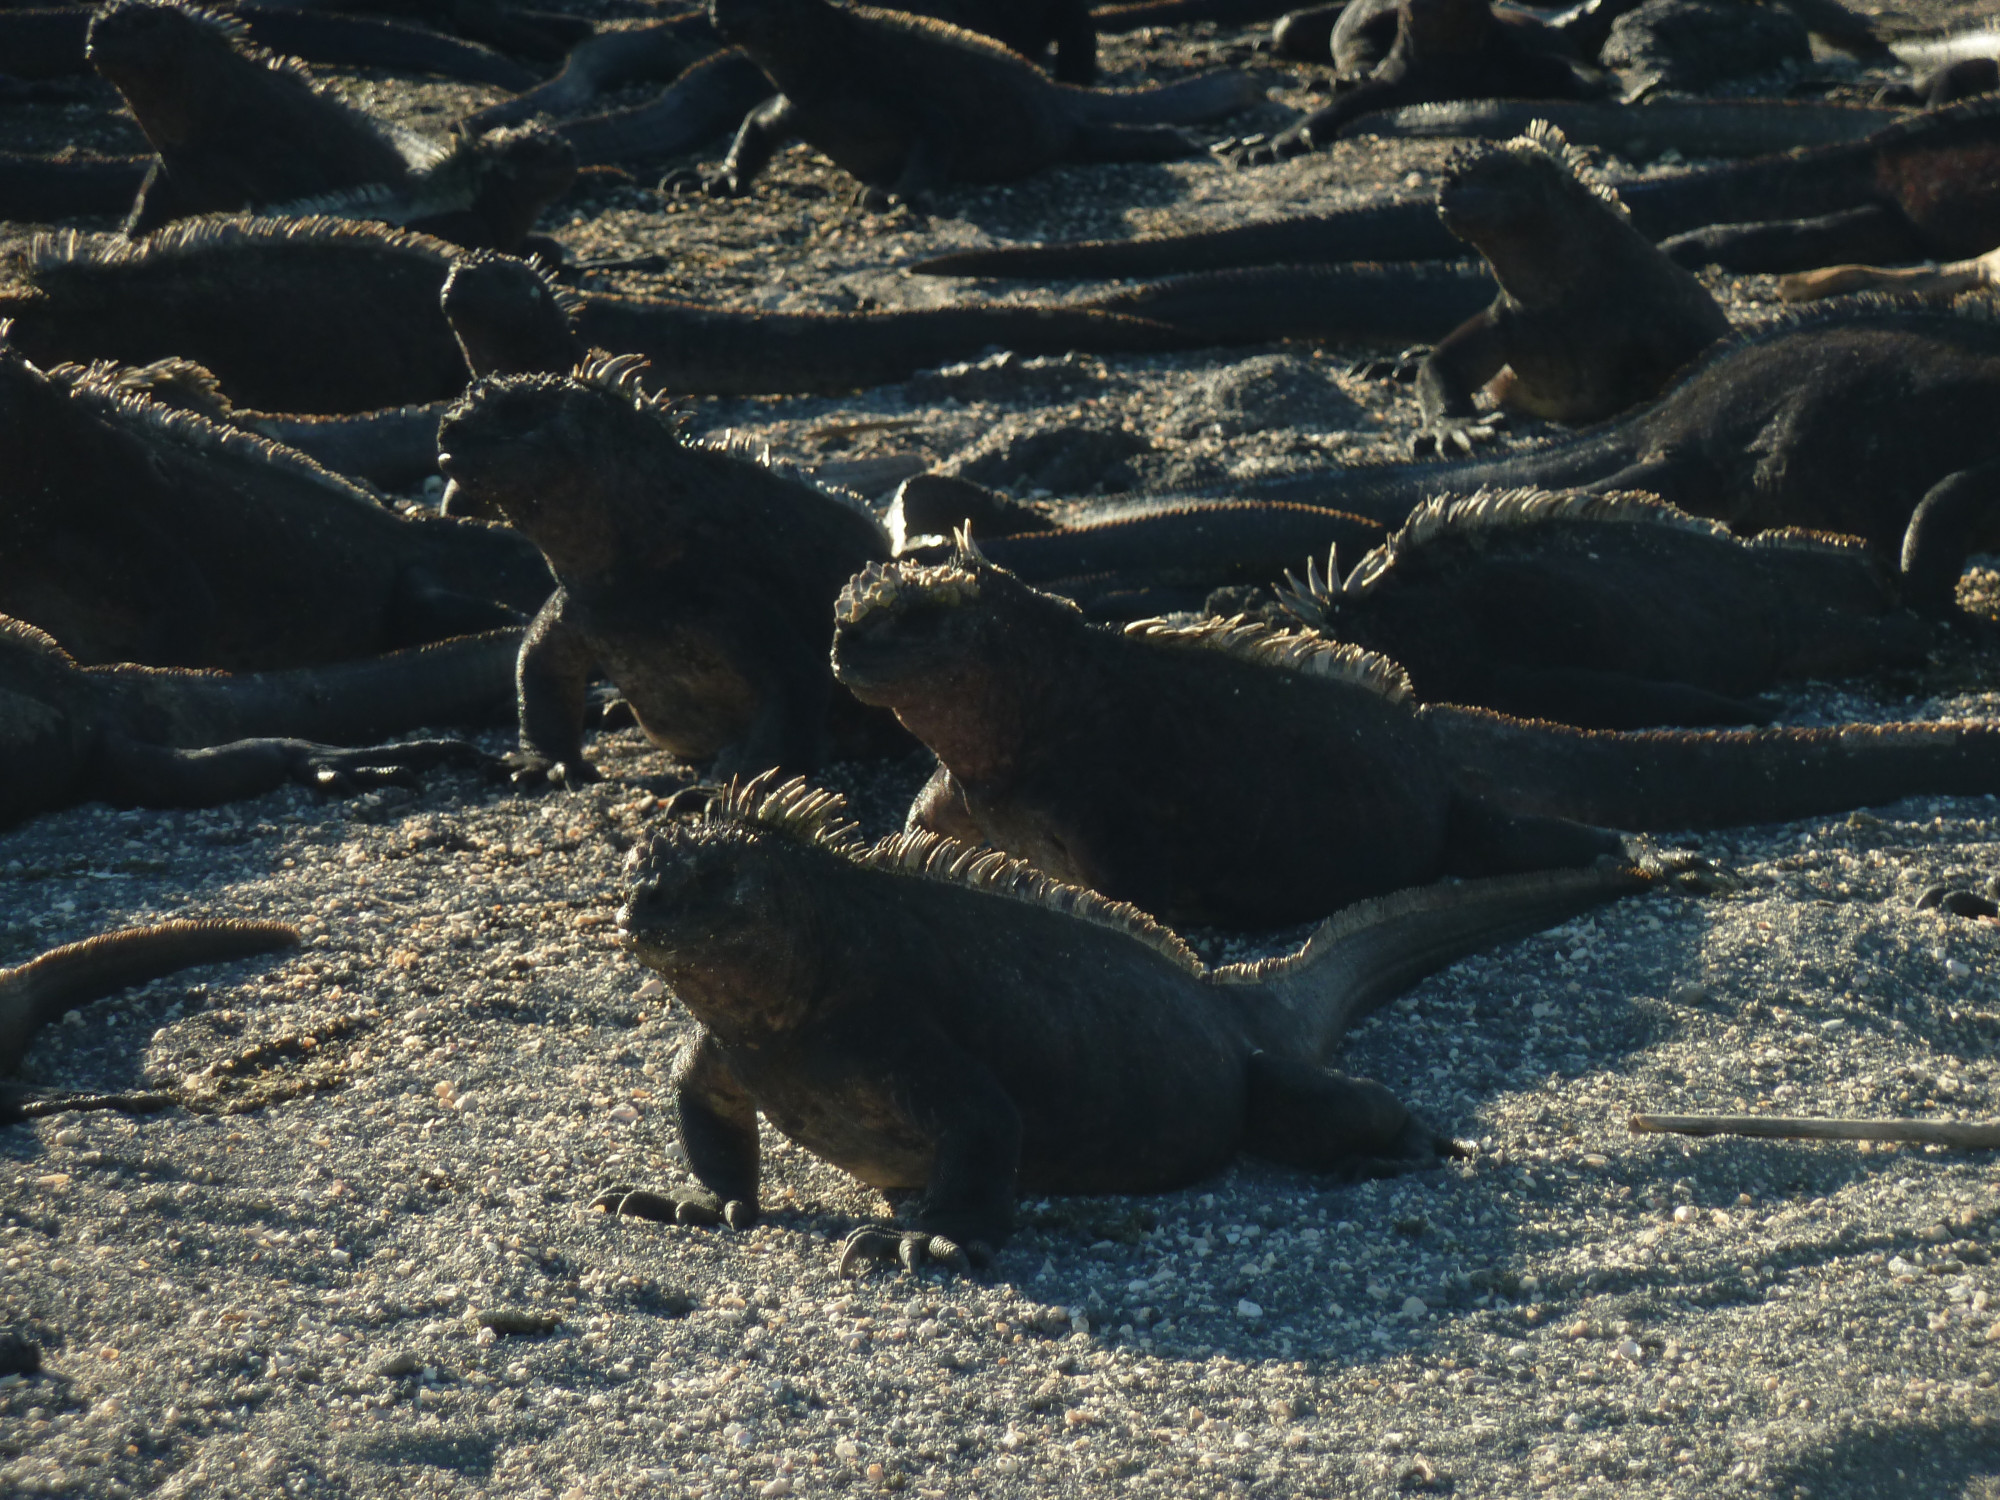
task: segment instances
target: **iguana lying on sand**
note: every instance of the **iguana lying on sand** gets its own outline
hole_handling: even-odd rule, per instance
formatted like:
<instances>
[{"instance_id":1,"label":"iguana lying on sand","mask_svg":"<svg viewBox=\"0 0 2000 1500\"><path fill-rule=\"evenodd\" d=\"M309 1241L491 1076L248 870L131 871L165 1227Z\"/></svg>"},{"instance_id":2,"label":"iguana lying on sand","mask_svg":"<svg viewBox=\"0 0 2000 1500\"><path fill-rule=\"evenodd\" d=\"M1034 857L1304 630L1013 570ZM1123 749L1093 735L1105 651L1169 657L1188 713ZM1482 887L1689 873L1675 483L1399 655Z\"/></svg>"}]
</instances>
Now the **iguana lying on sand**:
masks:
<instances>
[{"instance_id":1,"label":"iguana lying on sand","mask_svg":"<svg viewBox=\"0 0 2000 1500\"><path fill-rule=\"evenodd\" d=\"M1305 632L1279 632L1243 621L1137 622L1121 632L1088 623L1069 602L1038 593L968 550L947 564L870 567L852 581L837 604L834 673L859 699L887 707L940 758L940 770L911 811L912 826L976 837L1044 870L1169 919L1266 928L1447 874L1483 874L1574 866L1633 852L1613 829L1668 829L1772 821L1920 794L1982 793L2000 782L2000 729L1984 725L1619 734L1524 721L1483 710L1415 702L1407 675L1391 660Z\"/></svg>"},{"instance_id":2,"label":"iguana lying on sand","mask_svg":"<svg viewBox=\"0 0 2000 1500\"><path fill-rule=\"evenodd\" d=\"M641 393L639 359L623 357L591 360L570 376L495 377L476 381L440 424L439 468L475 510L495 509L544 550L559 585L531 627L519 658L520 777L574 783L596 778L582 751L586 683L594 667L612 678L652 741L687 759L716 759L716 777L775 766L813 767L834 747L848 754L904 742L886 715L861 708L833 686L827 659L833 600L856 569L888 556L888 541L864 503L763 465L744 454L688 439L670 405Z\"/></svg>"},{"instance_id":3,"label":"iguana lying on sand","mask_svg":"<svg viewBox=\"0 0 2000 1500\"><path fill-rule=\"evenodd\" d=\"M48 629L85 663L127 662L251 671L334 662L515 622L539 607L552 586L545 565L529 540L503 527L398 512L299 454L191 412L167 407L120 385L117 372L72 368L48 375L0 343L0 528L10 543L0 554L0 611Z\"/></svg>"},{"instance_id":4,"label":"iguana lying on sand","mask_svg":"<svg viewBox=\"0 0 2000 1500\"><path fill-rule=\"evenodd\" d=\"M1092 91L1048 80L1021 56L991 39L932 20L865 6L840 7L823 0L711 0L710 16L718 31L761 65L780 94L747 116L722 166L710 175L668 181L725 196L741 195L779 146L801 136L861 182L868 202L906 201L952 183L1013 181L1065 161L1165 160L1199 153L1199 145L1169 125L1210 119L1248 106L1262 93L1247 75L1219 72L1161 88Z\"/></svg>"},{"instance_id":5,"label":"iguana lying on sand","mask_svg":"<svg viewBox=\"0 0 2000 1500\"><path fill-rule=\"evenodd\" d=\"M399 206L397 218L466 244L515 249L540 208L568 189L575 172L573 150L559 137L543 129L484 143L469 135L438 142L393 129L318 88L300 64L250 43L240 22L173 0L115 0L90 21L89 56L93 66L118 88L158 155L124 228L136 236L188 215L274 209L374 188L380 207Z\"/></svg>"},{"instance_id":6,"label":"iguana lying on sand","mask_svg":"<svg viewBox=\"0 0 2000 1500\"><path fill-rule=\"evenodd\" d=\"M1528 33L1532 24L1500 19L1487 0L1397 0L1395 40L1386 57L1332 102L1273 138L1224 148L1241 167L1266 164L1326 146L1346 122L1371 112L1417 104L1471 98L1587 98L1605 92L1604 81Z\"/></svg>"},{"instance_id":7,"label":"iguana lying on sand","mask_svg":"<svg viewBox=\"0 0 2000 1500\"><path fill-rule=\"evenodd\" d=\"M1127 906L1049 880L1015 861L916 833L864 848L838 797L794 780L774 789L762 779L718 796L700 821L669 824L640 866L620 918L635 954L664 979L698 1022L676 1058L673 1085L679 1134L698 1186L666 1194L614 1188L596 1199L601 1208L672 1222L748 1227L759 1214L758 1115L813 1153L881 1189L922 1191L906 1228L864 1225L845 1241L841 1271L873 1255L959 1267L984 1262L1011 1231L1016 1193L1142 1193L1172 1189L1216 1173L1239 1151L1349 1179L1424 1167L1455 1148L1378 1084L1330 1071L1323 1063L1354 1023L1418 978L1464 954L1558 921L1648 883L1632 868L1566 872L1405 893L1335 916L1295 956L1209 971L1178 938Z\"/></svg>"},{"instance_id":8,"label":"iguana lying on sand","mask_svg":"<svg viewBox=\"0 0 2000 1500\"><path fill-rule=\"evenodd\" d=\"M513 667L522 633L499 631L382 657L286 672L241 675L125 665L81 667L53 638L33 627L0 615L0 827L83 801L101 800L123 807L207 806L264 793L290 781L326 786L364 785L443 764L486 766L491 759L469 743L452 739L373 745L381 737L428 726L491 724L511 704Z\"/></svg>"},{"instance_id":9,"label":"iguana lying on sand","mask_svg":"<svg viewBox=\"0 0 2000 1500\"><path fill-rule=\"evenodd\" d=\"M52 949L21 965L0 969L0 1076L16 1072L38 1030L71 1009L188 967L275 951L298 943L298 929L284 923L229 919L221 920L182 920L124 929ZM28 1092L17 1083L0 1083L0 1126L22 1120Z\"/></svg>"},{"instance_id":10,"label":"iguana lying on sand","mask_svg":"<svg viewBox=\"0 0 2000 1500\"><path fill-rule=\"evenodd\" d=\"M2000 512L1949 480L2000 459L2000 438L1987 419L2000 392L2000 320L1982 298L1945 307L1862 298L1795 315L1755 335L1719 346L1657 401L1576 437L1510 458L1442 464L1389 465L1259 483L1255 493L1334 508L1397 525L1424 499L1488 489L1575 488L1648 491L1690 513L1723 521L1740 534L1792 526L1862 537L1888 559L1904 558L1904 602L1920 609L1947 610L1967 541L1990 546Z\"/></svg>"},{"instance_id":11,"label":"iguana lying on sand","mask_svg":"<svg viewBox=\"0 0 2000 1500\"><path fill-rule=\"evenodd\" d=\"M2000 189L1992 163L2000 147L2000 96L1983 96L1895 122L1862 140L1770 155L1617 184L1635 227L1687 265L1714 262L1738 271L1788 271L1850 261L1957 259L1982 253L2000 242ZM918 273L1060 279L1163 275L1257 265L1457 258L1463 247L1436 221L1430 198L1411 196L1313 215L1177 235L952 252L916 264Z\"/></svg>"},{"instance_id":12,"label":"iguana lying on sand","mask_svg":"<svg viewBox=\"0 0 2000 1500\"><path fill-rule=\"evenodd\" d=\"M1355 562L1343 582L1332 564L1293 581L1263 617L1387 656L1406 669L1417 697L1591 728L1756 723L1768 716L1745 698L1784 680L1834 677L1922 663L1933 629L1899 605L1895 583L1874 553L1851 538L1771 531L1750 543L1645 496L1523 491L1427 502L1386 543Z\"/></svg>"},{"instance_id":13,"label":"iguana lying on sand","mask_svg":"<svg viewBox=\"0 0 2000 1500\"><path fill-rule=\"evenodd\" d=\"M1415 382L1424 420L1416 450L1466 451L1491 428L1480 419L1474 395L1497 380L1501 407L1571 424L1601 420L1659 394L1702 350L1731 333L1728 317L1703 286L1631 227L1615 191L1597 177L1555 128L1540 125L1502 147L1475 147L1453 154L1439 189L1439 213L1447 228L1481 251L1501 285L1496 302L1443 339L1423 361Z\"/></svg>"}]
</instances>

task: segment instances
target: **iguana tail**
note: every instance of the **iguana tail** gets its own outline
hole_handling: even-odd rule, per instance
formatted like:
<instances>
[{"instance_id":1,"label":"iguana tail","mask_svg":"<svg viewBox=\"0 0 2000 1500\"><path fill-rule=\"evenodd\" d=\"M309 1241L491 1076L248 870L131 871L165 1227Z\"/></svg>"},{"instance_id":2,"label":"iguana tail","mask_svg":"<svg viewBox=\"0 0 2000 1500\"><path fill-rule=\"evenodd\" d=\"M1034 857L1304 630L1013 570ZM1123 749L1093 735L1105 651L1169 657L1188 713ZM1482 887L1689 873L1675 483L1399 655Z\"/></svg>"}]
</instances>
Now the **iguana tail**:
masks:
<instances>
[{"instance_id":1,"label":"iguana tail","mask_svg":"<svg viewBox=\"0 0 2000 1500\"><path fill-rule=\"evenodd\" d=\"M2000 792L2000 725L1982 722L1851 725L1838 728L1772 728L1726 731L1589 731L1516 719L1482 710L1433 705L1423 712L1436 729L1456 784L1496 811L1558 817L1615 829L1666 830L1778 822L1925 795L1980 795Z\"/></svg>"},{"instance_id":2,"label":"iguana tail","mask_svg":"<svg viewBox=\"0 0 2000 1500\"><path fill-rule=\"evenodd\" d=\"M1079 89L1071 98L1080 98L1084 119L1096 124L1194 124L1225 116L1263 101L1265 89L1249 74L1225 69L1163 85L1129 89Z\"/></svg>"},{"instance_id":3,"label":"iguana tail","mask_svg":"<svg viewBox=\"0 0 2000 1500\"><path fill-rule=\"evenodd\" d=\"M1300 1019L1310 1054L1325 1058L1357 1022L1425 976L1470 953L1549 927L1602 903L1651 887L1653 877L1629 865L1488 878L1414 888L1353 905L1329 918L1297 954L1248 967L1248 973Z\"/></svg>"},{"instance_id":4,"label":"iguana tail","mask_svg":"<svg viewBox=\"0 0 2000 1500\"><path fill-rule=\"evenodd\" d=\"M1354 261L1457 260L1467 255L1467 247L1442 226L1433 200L1412 199L1320 215L1291 217L1219 230L1133 239L1013 246L955 252L917 262L911 270L924 275L984 276L1050 280L1110 277L1147 277L1255 266Z\"/></svg>"},{"instance_id":5,"label":"iguana tail","mask_svg":"<svg viewBox=\"0 0 2000 1500\"><path fill-rule=\"evenodd\" d=\"M1087 304L1100 310L1166 323L1221 346L1298 339L1436 341L1491 303L1498 287L1483 265L1360 265L1260 267L1176 277L1094 299Z\"/></svg>"},{"instance_id":6,"label":"iguana tail","mask_svg":"<svg viewBox=\"0 0 2000 1500\"><path fill-rule=\"evenodd\" d=\"M299 942L298 929L277 921L225 920L182 920L125 929L55 948L20 966L0 970L0 1073L11 1073L18 1066L36 1030L50 1020L85 1003L190 966L273 951Z\"/></svg>"}]
</instances>

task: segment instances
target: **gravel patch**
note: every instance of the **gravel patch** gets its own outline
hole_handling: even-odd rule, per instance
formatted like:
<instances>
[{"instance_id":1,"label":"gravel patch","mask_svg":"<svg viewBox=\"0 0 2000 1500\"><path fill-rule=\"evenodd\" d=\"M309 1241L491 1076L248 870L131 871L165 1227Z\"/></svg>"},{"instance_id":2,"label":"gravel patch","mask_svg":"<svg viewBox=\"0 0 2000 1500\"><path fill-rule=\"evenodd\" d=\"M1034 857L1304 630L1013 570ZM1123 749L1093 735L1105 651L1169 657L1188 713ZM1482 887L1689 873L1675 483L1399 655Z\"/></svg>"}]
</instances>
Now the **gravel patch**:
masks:
<instances>
[{"instance_id":1,"label":"gravel patch","mask_svg":"<svg viewBox=\"0 0 2000 1500\"><path fill-rule=\"evenodd\" d=\"M1020 1228L986 1278L832 1273L836 1242L883 1207L855 1182L767 1134L767 1220L743 1235L610 1221L587 1206L603 1185L683 1180L663 1087L685 1012L612 940L623 858L690 774L625 730L592 742L604 784L528 798L458 775L333 803L298 789L202 813L76 809L0 835L0 964L130 921L199 914L283 917L308 933L296 952L190 972L101 1003L44 1032L23 1072L50 1088L178 1087L197 1107L145 1117L61 1115L0 1132L0 1324L41 1344L40 1374L0 1374L0 1493L27 1495L771 1496L904 1491L922 1495L1993 1495L2000 1492L1993 1159L1926 1149L1630 1136L1632 1110L1994 1116L2000 925L1914 905L1938 883L1979 890L2000 876L2000 809L1992 798L1920 800L1846 816L1678 840L1744 877L1730 897L1647 896L1452 967L1368 1022L1346 1055L1477 1149L1447 1170L1354 1188L1251 1163L1176 1195L1024 1202ZM1024 492L1117 489L1399 454L1415 423L1409 390L1345 373L1366 350L1293 347L1154 357L983 358L854 397L695 401L691 417L881 492L916 465L945 464ZM925 220L851 210L838 175L794 149L744 203L660 201L643 182L596 182L552 217L577 256L652 256L659 269L594 272L585 283L775 307L915 306L970 296L1055 297L1069 288L964 287L900 272L919 253L1002 240L1238 222L1426 182L1447 148L1397 141L1233 175L1208 162L1064 170L1011 189L949 193ZM1990 716L1997 684L1983 660L1944 649L1925 672L1786 694L1787 723ZM1106 64L1117 82L1251 58L1247 29L1111 39ZM103 103L0 109L26 145L131 146ZM896 826L925 764L831 766L871 832ZM369 105L417 121L489 101L491 90L342 76ZM1278 102L1227 127L1254 129L1309 101L1305 71L1263 64ZM1213 960L1284 950L1304 933L1189 936ZM1741 320L1771 315L1767 280L1717 281ZM1863 96L1881 77L1823 60L1834 95ZM1906 4L1895 18L1910 33L1975 10ZM1991 611L2000 575L1970 574L1967 597Z\"/></svg>"}]
</instances>

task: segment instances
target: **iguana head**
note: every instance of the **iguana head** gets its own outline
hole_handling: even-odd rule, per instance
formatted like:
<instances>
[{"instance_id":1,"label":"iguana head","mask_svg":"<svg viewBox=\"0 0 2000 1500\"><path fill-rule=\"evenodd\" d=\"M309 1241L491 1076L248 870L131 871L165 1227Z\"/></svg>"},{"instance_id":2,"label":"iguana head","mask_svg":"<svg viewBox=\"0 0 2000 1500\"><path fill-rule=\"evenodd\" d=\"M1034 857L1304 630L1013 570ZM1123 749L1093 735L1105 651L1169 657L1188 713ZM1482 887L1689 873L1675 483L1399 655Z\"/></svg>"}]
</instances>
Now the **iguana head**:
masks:
<instances>
[{"instance_id":1,"label":"iguana head","mask_svg":"<svg viewBox=\"0 0 2000 1500\"><path fill-rule=\"evenodd\" d=\"M246 33L239 21L199 7L156 0L116 0L90 19L85 55L97 72L113 84L146 122L145 130L156 146L171 146L185 140L195 129L203 107L211 101L211 91L189 86L194 78L207 76L218 62L232 60L243 46Z\"/></svg>"},{"instance_id":2,"label":"iguana head","mask_svg":"<svg viewBox=\"0 0 2000 1500\"><path fill-rule=\"evenodd\" d=\"M499 513L542 548L558 572L589 571L644 560L636 549L676 547L682 543L666 511L680 491L661 471L681 445L677 419L667 405L645 394L637 380L645 361L635 356L590 360L570 374L487 377L474 382L440 421L438 467L470 514Z\"/></svg>"},{"instance_id":3,"label":"iguana head","mask_svg":"<svg viewBox=\"0 0 2000 1500\"><path fill-rule=\"evenodd\" d=\"M863 701L900 709L915 695L931 699L965 681L1007 676L1051 624L1070 627L1081 622L1081 614L1070 602L1036 591L982 556L966 532L959 532L953 556L935 565L907 560L872 566L853 576L835 603L834 676Z\"/></svg>"},{"instance_id":4,"label":"iguana head","mask_svg":"<svg viewBox=\"0 0 2000 1500\"><path fill-rule=\"evenodd\" d=\"M1497 242L1502 250L1514 234L1533 233L1542 244L1566 225L1579 221L1622 220L1626 212L1614 189L1597 177L1581 154L1552 126L1537 120L1523 136L1498 145L1483 143L1458 149L1448 159L1439 193L1439 215L1448 230L1484 251Z\"/></svg>"},{"instance_id":5,"label":"iguana head","mask_svg":"<svg viewBox=\"0 0 2000 1500\"><path fill-rule=\"evenodd\" d=\"M698 816L672 821L638 860L618 922L634 954L663 978L703 1024L725 1037L783 1032L806 1017L814 989L810 978L823 938L820 927L830 860L847 859L861 847L838 796L814 790L797 777L778 786L769 774L719 791Z\"/></svg>"},{"instance_id":6,"label":"iguana head","mask_svg":"<svg viewBox=\"0 0 2000 1500\"><path fill-rule=\"evenodd\" d=\"M448 273L440 297L441 305L474 376L545 373L570 368L583 353L571 326L577 301L527 261L490 251L475 251L456 261Z\"/></svg>"}]
</instances>

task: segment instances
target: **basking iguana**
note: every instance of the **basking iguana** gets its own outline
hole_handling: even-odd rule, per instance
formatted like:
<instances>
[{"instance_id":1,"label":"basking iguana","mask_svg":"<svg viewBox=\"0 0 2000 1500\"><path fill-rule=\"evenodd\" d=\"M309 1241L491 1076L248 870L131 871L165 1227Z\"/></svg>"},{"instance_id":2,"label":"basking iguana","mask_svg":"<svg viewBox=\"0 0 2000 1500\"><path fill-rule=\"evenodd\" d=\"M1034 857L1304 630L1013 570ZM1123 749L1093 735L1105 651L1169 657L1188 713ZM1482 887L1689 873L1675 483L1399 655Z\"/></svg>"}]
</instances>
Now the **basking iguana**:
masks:
<instances>
[{"instance_id":1,"label":"basking iguana","mask_svg":"<svg viewBox=\"0 0 2000 1500\"><path fill-rule=\"evenodd\" d=\"M1632 228L1615 191L1597 177L1557 130L1537 122L1526 135L1499 147L1464 148L1449 161L1439 190L1439 213L1446 227L1481 252L1501 286L1494 304L1453 331L1424 359L1415 379L1423 420L1415 448L1468 451L1491 427L1480 419L1474 396L1490 382L1498 382L1500 406L1567 423L1595 422L1655 396L1703 350L1732 331L1727 316L1703 286Z\"/></svg>"},{"instance_id":2,"label":"basking iguana","mask_svg":"<svg viewBox=\"0 0 2000 1500\"><path fill-rule=\"evenodd\" d=\"M80 666L51 636L26 623L0 616L0 828L83 801L102 800L123 807L208 806L260 794L291 781L327 786L367 784L444 764L485 767L491 759L469 743L453 739L372 745L381 737L428 726L493 724L510 703L520 630L498 631L366 660L245 676L133 665Z\"/></svg>"},{"instance_id":3,"label":"basking iguana","mask_svg":"<svg viewBox=\"0 0 2000 1500\"><path fill-rule=\"evenodd\" d=\"M1487 0L1395 0L1395 38L1386 57L1329 104L1270 139L1227 144L1224 148L1238 166L1264 165L1325 146L1347 121L1371 112L1417 104L1469 98L1585 98L1605 92L1602 81L1531 33L1534 24L1519 17L1502 19ZM1333 43L1338 50L1342 32L1336 26Z\"/></svg>"},{"instance_id":4,"label":"basking iguana","mask_svg":"<svg viewBox=\"0 0 2000 1500\"><path fill-rule=\"evenodd\" d=\"M74 368L47 375L11 347L0 343L0 535L0 611L47 629L85 663L129 662L248 671L328 663L518 621L545 600L552 582L534 544L507 528L397 512L298 453L186 410L170 408L120 384L117 371Z\"/></svg>"},{"instance_id":5,"label":"basking iguana","mask_svg":"<svg viewBox=\"0 0 2000 1500\"><path fill-rule=\"evenodd\" d=\"M401 220L472 245L516 248L541 207L568 189L575 172L573 149L554 133L540 129L483 143L468 135L437 143L391 128L317 87L301 65L250 43L240 22L175 0L115 0L91 20L88 51L92 65L118 88L158 155L124 228L138 235L185 216L304 204L370 189L379 217L394 206Z\"/></svg>"},{"instance_id":6,"label":"basking iguana","mask_svg":"<svg viewBox=\"0 0 2000 1500\"><path fill-rule=\"evenodd\" d=\"M1991 163L2000 149L2000 96L1983 96L1898 121L1860 140L1774 154L1617 184L1635 227L1687 265L1714 262L1738 271L1785 271L1849 261L1955 259L1978 255L2000 243L2000 187ZM919 273L1060 279L1161 275L1269 264L1457 258L1463 246L1439 224L1428 197L1401 196L1320 215L1287 217L1223 229L1122 240L1020 246L955 252L916 264Z\"/></svg>"},{"instance_id":7,"label":"basking iguana","mask_svg":"<svg viewBox=\"0 0 2000 1500\"><path fill-rule=\"evenodd\" d=\"M844 582L862 565L888 557L888 540L864 504L736 452L687 438L671 406L640 391L638 358L592 359L569 376L490 377L475 382L439 426L439 469L475 511L496 510L543 550L559 584L523 641L519 667L520 777L575 783L596 778L582 751L586 682L598 667L618 686L649 738L683 758L716 760L717 777L774 766L813 767L835 746L847 754L901 742L887 716L861 708L833 685L827 659L832 605Z\"/></svg>"},{"instance_id":8,"label":"basking iguana","mask_svg":"<svg viewBox=\"0 0 2000 1500\"><path fill-rule=\"evenodd\" d=\"M66 1012L122 990L197 965L272 952L298 943L298 929L279 922L224 919L172 921L114 931L47 951L22 964L0 969L0 1076L17 1071L38 1029ZM31 1102L28 1091L15 1082L0 1083L0 1125L10 1124L55 1108L89 1107L80 1100L61 1099Z\"/></svg>"},{"instance_id":9,"label":"basking iguana","mask_svg":"<svg viewBox=\"0 0 2000 1500\"><path fill-rule=\"evenodd\" d=\"M860 181L871 204L907 200L951 183L1010 181L1065 161L1156 161L1196 154L1202 148L1170 125L1214 118L1253 104L1262 93L1246 74L1218 72L1156 89L1092 90L1050 81L1020 55L991 39L924 17L821 0L710 0L710 19L724 38L753 57L779 93L747 116L723 164L709 175L668 180L717 195L740 196L778 147L793 136L803 138Z\"/></svg>"},{"instance_id":10,"label":"basking iguana","mask_svg":"<svg viewBox=\"0 0 2000 1500\"><path fill-rule=\"evenodd\" d=\"M873 1255L958 1266L985 1261L1011 1231L1016 1193L1143 1193L1171 1189L1219 1172L1239 1151L1347 1179L1425 1167L1457 1149L1377 1083L1332 1072L1323 1064L1354 1023L1420 977L1469 952L1546 926L1649 883L1631 867L1537 875L1403 893L1333 917L1293 956L1210 971L1180 939L1127 906L1053 881L1015 861L917 832L864 848L837 795L762 779L719 795L699 821L674 822L650 844L619 917L634 953L661 976L697 1021L674 1061L673 1087L678 1129L697 1186L664 1193L615 1188L596 1198L600 1208L671 1222L748 1227L759 1214L758 1114L808 1150L880 1189L922 1192L906 1228L863 1225L844 1242L841 1271Z\"/></svg>"},{"instance_id":11,"label":"basking iguana","mask_svg":"<svg viewBox=\"0 0 2000 1500\"><path fill-rule=\"evenodd\" d=\"M1777 530L1748 543L1646 496L1520 491L1427 502L1383 545L1359 559L1343 581L1332 563L1291 581L1263 617L1390 657L1406 671L1420 700L1490 708L1517 716L1595 728L1756 723L1769 716L1744 698L1787 679L1828 678L1923 662L1932 629L1899 604L1895 584L1876 555L1853 539Z\"/></svg>"},{"instance_id":12,"label":"basking iguana","mask_svg":"<svg viewBox=\"0 0 2000 1500\"><path fill-rule=\"evenodd\" d=\"M1475 709L1415 702L1408 676L1389 659L1317 636L1231 620L1137 622L1119 631L1089 623L1071 603L1033 590L968 549L946 564L870 566L844 589L835 614L834 675L860 700L886 707L939 756L940 769L911 811L912 825L976 837L1048 872L1170 919L1266 928L1447 874L1488 874L1581 865L1634 851L1613 829L1669 829L1773 821L1919 794L1983 793L2000 779L2000 727L1970 724L1621 734L1570 729Z\"/></svg>"},{"instance_id":13,"label":"basking iguana","mask_svg":"<svg viewBox=\"0 0 2000 1500\"><path fill-rule=\"evenodd\" d=\"M1692 514L1724 521L1739 535L1792 526L1861 537L1887 558L1903 558L1905 604L1947 610L1964 553L2000 539L2000 497L1959 480L2000 462L2000 439L1989 419L2000 396L2000 322L1988 301L1974 297L1946 307L1864 297L1789 316L1758 334L1718 346L1656 402L1579 435L1514 457L1482 461L1364 467L1318 475L1296 475L1234 490L1334 508L1398 525L1420 502L1437 496L1520 488L1646 491Z\"/></svg>"}]
</instances>

